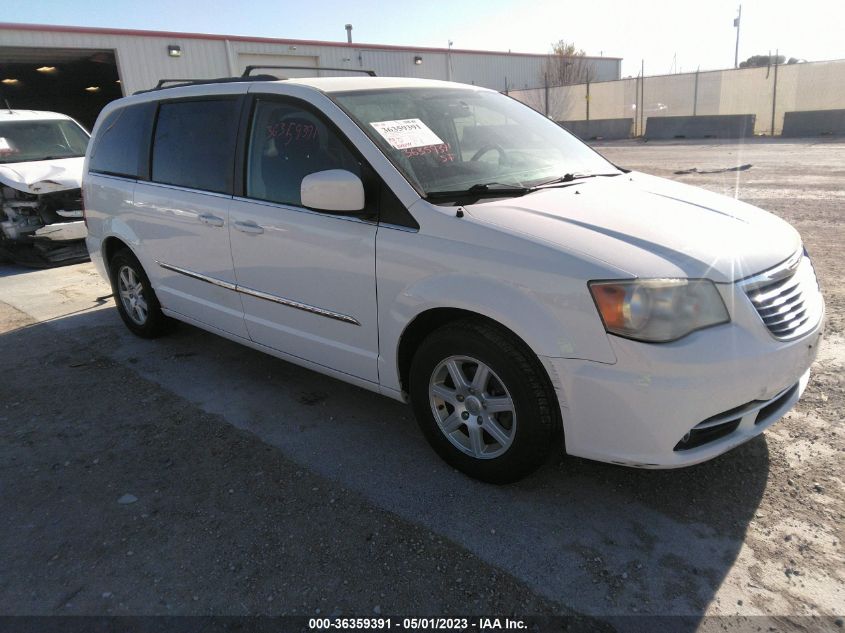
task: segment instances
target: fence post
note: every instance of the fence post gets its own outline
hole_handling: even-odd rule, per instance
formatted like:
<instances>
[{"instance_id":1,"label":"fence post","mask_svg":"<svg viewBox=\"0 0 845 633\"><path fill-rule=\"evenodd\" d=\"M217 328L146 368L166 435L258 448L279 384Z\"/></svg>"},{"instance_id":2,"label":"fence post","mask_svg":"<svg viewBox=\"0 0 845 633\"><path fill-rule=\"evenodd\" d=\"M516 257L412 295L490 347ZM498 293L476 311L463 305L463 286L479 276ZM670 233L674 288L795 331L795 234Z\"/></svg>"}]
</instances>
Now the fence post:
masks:
<instances>
[{"instance_id":1,"label":"fence post","mask_svg":"<svg viewBox=\"0 0 845 633\"><path fill-rule=\"evenodd\" d=\"M773 92L772 105L771 128L770 136L774 137L775 133L776 102L777 96L778 68L778 61L779 49L776 49L774 72L774 79Z\"/></svg>"},{"instance_id":2,"label":"fence post","mask_svg":"<svg viewBox=\"0 0 845 633\"><path fill-rule=\"evenodd\" d=\"M590 117L590 83L588 80L586 83L586 98L585 96L586 104L586 119L589 123Z\"/></svg>"},{"instance_id":3,"label":"fence post","mask_svg":"<svg viewBox=\"0 0 845 633\"><path fill-rule=\"evenodd\" d=\"M644 102L645 102L644 95L644 82L645 78L644 73L644 59L641 62L641 97L640 120L640 126L641 136L645 136L645 125Z\"/></svg>"},{"instance_id":4,"label":"fence post","mask_svg":"<svg viewBox=\"0 0 845 633\"><path fill-rule=\"evenodd\" d=\"M699 83L699 69L697 69L695 74L694 87L693 112L693 116L697 116L697 102Z\"/></svg>"},{"instance_id":5,"label":"fence post","mask_svg":"<svg viewBox=\"0 0 845 633\"><path fill-rule=\"evenodd\" d=\"M548 118L549 112L549 90L548 73L545 73L544 77L545 89L545 114Z\"/></svg>"},{"instance_id":6,"label":"fence post","mask_svg":"<svg viewBox=\"0 0 845 633\"><path fill-rule=\"evenodd\" d=\"M634 122L634 136L637 137L639 136L639 127L640 103L640 81L641 77L637 76L635 80L635 113Z\"/></svg>"}]
</instances>

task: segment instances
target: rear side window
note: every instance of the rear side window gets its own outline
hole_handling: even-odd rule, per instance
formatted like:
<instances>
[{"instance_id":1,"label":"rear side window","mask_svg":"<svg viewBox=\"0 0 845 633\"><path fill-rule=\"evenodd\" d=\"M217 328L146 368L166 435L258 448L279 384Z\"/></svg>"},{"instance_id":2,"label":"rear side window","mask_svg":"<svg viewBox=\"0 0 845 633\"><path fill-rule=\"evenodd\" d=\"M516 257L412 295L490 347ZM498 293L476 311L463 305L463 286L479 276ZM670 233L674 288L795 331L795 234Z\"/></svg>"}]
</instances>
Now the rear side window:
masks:
<instances>
[{"instance_id":1,"label":"rear side window","mask_svg":"<svg viewBox=\"0 0 845 633\"><path fill-rule=\"evenodd\" d=\"M110 113L100 127L91 152L88 170L100 173L135 178L139 177L141 152L145 149L142 145L148 143L151 123L151 105L146 103L124 107Z\"/></svg>"},{"instance_id":2,"label":"rear side window","mask_svg":"<svg viewBox=\"0 0 845 633\"><path fill-rule=\"evenodd\" d=\"M236 99L212 100L183 101L160 104L155 130L152 152L152 180L156 182L222 193L232 193L235 147L240 101Z\"/></svg>"}]
</instances>

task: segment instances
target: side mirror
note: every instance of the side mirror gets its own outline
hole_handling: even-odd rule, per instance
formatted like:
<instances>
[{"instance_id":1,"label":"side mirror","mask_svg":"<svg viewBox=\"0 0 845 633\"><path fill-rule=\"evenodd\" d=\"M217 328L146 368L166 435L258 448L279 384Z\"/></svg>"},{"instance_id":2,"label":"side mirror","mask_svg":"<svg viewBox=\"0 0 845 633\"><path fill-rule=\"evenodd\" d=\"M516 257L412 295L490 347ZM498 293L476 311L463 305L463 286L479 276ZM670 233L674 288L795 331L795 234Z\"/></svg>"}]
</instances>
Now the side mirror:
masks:
<instances>
[{"instance_id":1,"label":"side mirror","mask_svg":"<svg viewBox=\"0 0 845 633\"><path fill-rule=\"evenodd\" d=\"M313 173L304 177L301 183L301 201L303 206L314 209L338 212L357 212L363 210L365 205L365 197L363 185L359 177L347 170L333 169Z\"/></svg>"}]
</instances>

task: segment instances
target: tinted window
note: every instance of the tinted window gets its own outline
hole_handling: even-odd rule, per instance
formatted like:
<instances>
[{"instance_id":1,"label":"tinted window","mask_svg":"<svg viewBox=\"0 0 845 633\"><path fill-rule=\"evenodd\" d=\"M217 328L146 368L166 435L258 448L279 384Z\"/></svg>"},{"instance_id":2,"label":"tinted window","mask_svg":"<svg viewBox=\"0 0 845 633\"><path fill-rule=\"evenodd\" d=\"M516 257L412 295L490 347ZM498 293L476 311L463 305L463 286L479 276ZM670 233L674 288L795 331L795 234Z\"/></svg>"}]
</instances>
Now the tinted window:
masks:
<instances>
[{"instance_id":1,"label":"tinted window","mask_svg":"<svg viewBox=\"0 0 845 633\"><path fill-rule=\"evenodd\" d=\"M361 177L362 165L332 128L316 115L301 107L276 101L258 101L252 122L248 157L246 190L248 196L280 203L301 206L300 187L302 179L308 174L331 169L345 169Z\"/></svg>"},{"instance_id":2,"label":"tinted window","mask_svg":"<svg viewBox=\"0 0 845 633\"><path fill-rule=\"evenodd\" d=\"M239 103L237 99L186 101L161 104L156 125L152 153L152 180L156 182L231 194L232 186L234 151L238 121Z\"/></svg>"},{"instance_id":3,"label":"tinted window","mask_svg":"<svg viewBox=\"0 0 845 633\"><path fill-rule=\"evenodd\" d=\"M379 221L386 224L409 227L418 230L419 225L404 205L389 188L386 184L382 184L380 189L379 216Z\"/></svg>"},{"instance_id":4,"label":"tinted window","mask_svg":"<svg viewBox=\"0 0 845 633\"><path fill-rule=\"evenodd\" d=\"M140 158L143 143L148 143L151 120L150 113L152 107L148 104L138 104L116 110L109 114L100 127L89 159L89 170L97 172L135 178L139 176Z\"/></svg>"}]
</instances>

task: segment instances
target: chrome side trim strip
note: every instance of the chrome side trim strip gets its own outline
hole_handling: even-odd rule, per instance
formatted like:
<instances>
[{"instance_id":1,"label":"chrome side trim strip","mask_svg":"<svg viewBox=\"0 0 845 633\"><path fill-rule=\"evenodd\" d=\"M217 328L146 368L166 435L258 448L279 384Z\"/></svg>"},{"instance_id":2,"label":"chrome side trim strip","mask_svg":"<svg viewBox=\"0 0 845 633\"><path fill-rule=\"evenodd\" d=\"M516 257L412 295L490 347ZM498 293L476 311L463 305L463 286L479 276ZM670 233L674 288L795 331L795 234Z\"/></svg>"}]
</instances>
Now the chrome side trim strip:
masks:
<instances>
[{"instance_id":1,"label":"chrome side trim strip","mask_svg":"<svg viewBox=\"0 0 845 633\"><path fill-rule=\"evenodd\" d=\"M156 263L163 268L189 277L231 290L236 291L238 290L236 284L231 283L198 273L176 266L162 262L156 260Z\"/></svg>"},{"instance_id":2,"label":"chrome side trim strip","mask_svg":"<svg viewBox=\"0 0 845 633\"><path fill-rule=\"evenodd\" d=\"M159 266L165 269L202 281L237 292L290 307L340 321L360 326L360 322L352 316L332 311L267 293L247 287L221 280L166 263L155 261Z\"/></svg>"},{"instance_id":3,"label":"chrome side trim strip","mask_svg":"<svg viewBox=\"0 0 845 633\"><path fill-rule=\"evenodd\" d=\"M344 314L313 306L260 291L243 286L237 285L237 291L244 294L276 303L322 316L349 323L360 326L361 324L354 317Z\"/></svg>"}]
</instances>

